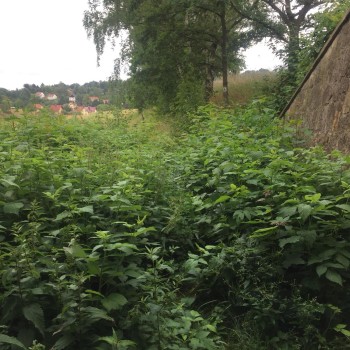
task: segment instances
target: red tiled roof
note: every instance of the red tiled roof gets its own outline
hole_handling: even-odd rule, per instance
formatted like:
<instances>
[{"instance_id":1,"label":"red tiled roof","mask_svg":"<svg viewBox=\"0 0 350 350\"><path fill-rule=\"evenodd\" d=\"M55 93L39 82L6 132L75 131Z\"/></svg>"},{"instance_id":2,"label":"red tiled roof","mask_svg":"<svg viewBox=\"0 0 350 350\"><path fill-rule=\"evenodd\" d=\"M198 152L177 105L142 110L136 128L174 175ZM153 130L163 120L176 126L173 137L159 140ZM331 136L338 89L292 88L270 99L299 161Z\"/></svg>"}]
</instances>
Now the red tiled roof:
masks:
<instances>
[{"instance_id":1,"label":"red tiled roof","mask_svg":"<svg viewBox=\"0 0 350 350\"><path fill-rule=\"evenodd\" d=\"M62 110L62 105L51 105L50 108L53 112L61 112Z\"/></svg>"}]
</instances>

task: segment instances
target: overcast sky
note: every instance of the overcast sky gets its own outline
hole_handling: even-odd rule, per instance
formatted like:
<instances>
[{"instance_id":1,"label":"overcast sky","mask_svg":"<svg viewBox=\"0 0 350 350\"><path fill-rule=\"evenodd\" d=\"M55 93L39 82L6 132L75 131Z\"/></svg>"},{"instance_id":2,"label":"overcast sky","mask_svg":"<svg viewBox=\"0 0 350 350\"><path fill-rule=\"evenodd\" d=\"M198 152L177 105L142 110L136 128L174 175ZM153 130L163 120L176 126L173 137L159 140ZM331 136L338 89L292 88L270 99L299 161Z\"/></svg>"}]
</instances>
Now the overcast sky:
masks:
<instances>
[{"instance_id":1,"label":"overcast sky","mask_svg":"<svg viewBox=\"0 0 350 350\"><path fill-rule=\"evenodd\" d=\"M0 0L0 87L8 89L22 88L25 83L39 85L43 83L47 85L55 84L61 81L67 84L77 83L81 84L91 81L107 80L113 71L113 63L118 54L118 49L113 50L109 47L104 54L98 68L96 61L96 52L92 40L88 38L82 23L83 15L88 6L88 0ZM263 68L272 69L279 63L265 46L260 45L247 51L247 69L258 69Z\"/></svg>"}]
</instances>

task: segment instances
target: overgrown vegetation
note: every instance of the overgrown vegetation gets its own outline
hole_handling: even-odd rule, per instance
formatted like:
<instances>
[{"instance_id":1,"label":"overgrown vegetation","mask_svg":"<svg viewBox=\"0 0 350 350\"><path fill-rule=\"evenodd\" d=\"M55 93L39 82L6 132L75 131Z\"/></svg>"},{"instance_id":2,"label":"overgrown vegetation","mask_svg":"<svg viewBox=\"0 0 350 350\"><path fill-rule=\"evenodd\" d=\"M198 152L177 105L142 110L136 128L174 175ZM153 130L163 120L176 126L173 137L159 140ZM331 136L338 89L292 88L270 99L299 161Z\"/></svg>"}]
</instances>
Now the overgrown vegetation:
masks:
<instances>
[{"instance_id":1,"label":"overgrown vegetation","mask_svg":"<svg viewBox=\"0 0 350 350\"><path fill-rule=\"evenodd\" d=\"M346 7L343 3L327 1L297 1L293 10L289 0L275 5L273 1L162 1L156 6L149 0L140 2L91 1L85 16L85 27L94 38L98 53L102 53L106 37L114 37L129 29L122 59L131 63L131 79L127 82L86 86L85 99L100 89L104 98L110 93L118 107L127 101L141 113L131 121L115 110L84 120L53 117L45 111L33 116L8 117L1 120L0 138L0 348L4 350L26 349L33 350L145 349L149 350L222 349L350 349L349 285L350 245L350 158L337 152L328 155L320 148L306 148L297 123L285 124L273 118L284 104ZM267 90L264 78L237 77L229 87L228 73L239 69L241 62L238 52L252 41L268 36L285 42L284 53L288 70L282 72L268 92L269 97L254 101L244 109L237 106ZM212 101L226 106L230 95L236 107L232 110L203 105L213 94L214 77L223 76L222 98L214 95ZM31 103L36 101L33 96L39 87L29 85L12 96ZM1 90L1 109L7 113L12 103L9 92ZM168 112L173 118L157 120L150 110L144 111L149 106ZM306 14L321 4L329 5L324 13ZM62 95L83 93L61 84ZM315 24L315 31L304 30L309 22Z\"/></svg>"},{"instance_id":2,"label":"overgrown vegetation","mask_svg":"<svg viewBox=\"0 0 350 350\"><path fill-rule=\"evenodd\" d=\"M247 109L233 111L204 107L191 116L188 129L175 137L157 127L157 121L131 126L118 114L114 118L78 121L46 117L30 117L2 122L0 142L0 184L1 274L0 301L1 349L298 349L329 349L349 347L349 287L350 241L347 234L350 223L350 184L349 159L335 152L329 157L320 148L302 149L290 125L281 125L272 118L273 112L257 100Z\"/></svg>"}]
</instances>

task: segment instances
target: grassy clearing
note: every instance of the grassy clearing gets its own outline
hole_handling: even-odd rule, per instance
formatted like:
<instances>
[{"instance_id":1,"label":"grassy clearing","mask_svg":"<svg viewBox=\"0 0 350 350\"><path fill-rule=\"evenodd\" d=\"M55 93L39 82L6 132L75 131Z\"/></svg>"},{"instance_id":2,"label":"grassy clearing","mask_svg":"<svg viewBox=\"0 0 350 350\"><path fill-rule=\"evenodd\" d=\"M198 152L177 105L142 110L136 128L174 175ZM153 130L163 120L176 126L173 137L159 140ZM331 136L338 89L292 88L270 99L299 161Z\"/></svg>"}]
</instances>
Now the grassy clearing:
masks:
<instances>
[{"instance_id":1,"label":"grassy clearing","mask_svg":"<svg viewBox=\"0 0 350 350\"><path fill-rule=\"evenodd\" d=\"M275 73L267 71L249 71L244 73L229 76L229 96L231 105L239 105L246 104L254 98L258 97L264 93L264 89L275 80ZM211 101L217 105L223 105L222 90L222 79L216 79L214 82L214 95Z\"/></svg>"}]
</instances>

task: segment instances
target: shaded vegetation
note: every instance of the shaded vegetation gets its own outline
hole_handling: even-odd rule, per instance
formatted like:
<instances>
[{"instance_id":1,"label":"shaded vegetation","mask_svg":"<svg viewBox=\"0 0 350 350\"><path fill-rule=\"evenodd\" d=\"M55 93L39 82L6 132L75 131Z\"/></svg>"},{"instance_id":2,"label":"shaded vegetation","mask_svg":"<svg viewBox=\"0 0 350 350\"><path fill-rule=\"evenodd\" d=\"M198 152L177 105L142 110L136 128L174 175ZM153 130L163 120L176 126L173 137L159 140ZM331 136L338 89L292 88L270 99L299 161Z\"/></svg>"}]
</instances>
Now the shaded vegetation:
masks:
<instances>
[{"instance_id":1,"label":"shaded vegetation","mask_svg":"<svg viewBox=\"0 0 350 350\"><path fill-rule=\"evenodd\" d=\"M291 126L281 125L272 118L274 112L257 100L247 109L233 111L204 107L190 117L187 128L175 137L169 132L162 132L156 120L132 126L121 116L80 121L47 117L37 118L31 117L2 122L0 142L0 237L1 241L0 334L1 349L21 348L44 349L344 349L349 346L349 287L350 241L347 233L350 226L350 184L349 159L337 153L328 156L319 148L303 149Z\"/></svg>"}]
</instances>

